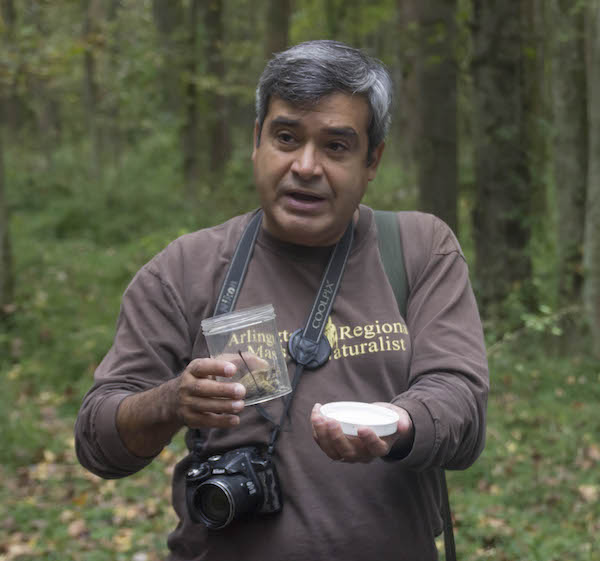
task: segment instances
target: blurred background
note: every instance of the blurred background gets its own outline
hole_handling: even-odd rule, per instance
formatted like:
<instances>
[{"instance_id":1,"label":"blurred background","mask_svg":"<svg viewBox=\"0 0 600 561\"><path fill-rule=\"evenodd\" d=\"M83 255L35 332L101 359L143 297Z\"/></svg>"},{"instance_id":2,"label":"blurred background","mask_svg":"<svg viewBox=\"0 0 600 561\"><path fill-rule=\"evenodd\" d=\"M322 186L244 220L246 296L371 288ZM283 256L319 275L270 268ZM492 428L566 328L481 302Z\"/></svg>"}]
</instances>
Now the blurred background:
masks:
<instances>
[{"instance_id":1,"label":"blurred background","mask_svg":"<svg viewBox=\"0 0 600 561\"><path fill-rule=\"evenodd\" d=\"M74 455L72 432L75 415L97 365L111 345L121 294L136 271L175 237L257 207L251 167L254 88L270 54L307 39L337 39L363 49L388 65L396 87L393 124L378 176L364 201L374 208L421 210L439 215L455 230L465 251L485 326L492 381L487 448L472 469L448 475L460 560L600 560L600 359L600 1L524 0L509 2L457 0L0 0L0 479L0 561L17 559L153 561L164 558L166 533L177 524L170 507L170 473L185 449L179 436L148 469L123 481L103 481L79 468Z\"/></svg>"}]
</instances>

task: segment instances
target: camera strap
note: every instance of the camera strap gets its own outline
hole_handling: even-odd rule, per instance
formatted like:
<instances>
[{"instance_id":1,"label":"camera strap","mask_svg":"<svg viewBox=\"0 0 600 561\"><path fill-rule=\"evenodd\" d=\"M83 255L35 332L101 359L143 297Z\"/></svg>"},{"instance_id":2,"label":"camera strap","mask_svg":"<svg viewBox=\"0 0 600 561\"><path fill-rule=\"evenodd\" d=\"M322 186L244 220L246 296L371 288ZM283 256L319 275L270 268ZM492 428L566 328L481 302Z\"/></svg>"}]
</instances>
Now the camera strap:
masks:
<instances>
[{"instance_id":1,"label":"camera strap","mask_svg":"<svg viewBox=\"0 0 600 561\"><path fill-rule=\"evenodd\" d=\"M298 384L304 369L315 369L325 364L331 353L331 348L327 339L322 335L339 287L352 245L354 234L354 225L352 219L345 232L332 251L311 311L304 328L299 329L291 335L288 345L288 351L296 363L295 374L292 383L292 392L286 396L284 408L279 422L273 429L267 451L267 458L271 457L283 423L289 411Z\"/></svg>"},{"instance_id":2,"label":"camera strap","mask_svg":"<svg viewBox=\"0 0 600 561\"><path fill-rule=\"evenodd\" d=\"M244 280L261 224L262 218L262 209L252 217L252 218L245 228L241 238L238 242L223 283L217 300L217 304L213 315L216 316L232 311L234 307L240 292L240 288Z\"/></svg>"},{"instance_id":3,"label":"camera strap","mask_svg":"<svg viewBox=\"0 0 600 561\"><path fill-rule=\"evenodd\" d=\"M261 406L256 406L261 415L274 424L268 448L268 457L272 456L275 444L290 407L297 386L304 369L316 369L326 363L332 351L328 341L323 335L324 329L335 299L352 245L354 234L354 226L351 220L342 237L333 248L321 281L320 287L305 326L295 331L288 342L288 352L296 364L295 374L292 383L292 392L286 396L284 408L279 423L275 423ZM263 213L260 209L252 218L244 230L232 258L219 294L214 314L215 316L230 312L235 306L251 258L262 220Z\"/></svg>"}]
</instances>

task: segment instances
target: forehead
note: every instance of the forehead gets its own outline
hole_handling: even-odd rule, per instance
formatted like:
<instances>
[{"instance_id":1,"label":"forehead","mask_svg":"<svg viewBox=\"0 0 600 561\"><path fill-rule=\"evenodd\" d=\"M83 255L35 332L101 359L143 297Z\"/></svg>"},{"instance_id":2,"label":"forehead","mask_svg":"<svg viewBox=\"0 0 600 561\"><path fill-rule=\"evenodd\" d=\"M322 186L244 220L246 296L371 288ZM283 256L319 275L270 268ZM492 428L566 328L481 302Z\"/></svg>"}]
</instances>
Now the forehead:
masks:
<instances>
[{"instance_id":1,"label":"forehead","mask_svg":"<svg viewBox=\"0 0 600 561\"><path fill-rule=\"evenodd\" d=\"M369 107L365 97L338 92L324 97L314 103L298 105L276 97L271 98L265 121L266 125L275 120L284 120L295 121L300 126L324 128L353 128L359 136L366 136L369 122Z\"/></svg>"}]
</instances>

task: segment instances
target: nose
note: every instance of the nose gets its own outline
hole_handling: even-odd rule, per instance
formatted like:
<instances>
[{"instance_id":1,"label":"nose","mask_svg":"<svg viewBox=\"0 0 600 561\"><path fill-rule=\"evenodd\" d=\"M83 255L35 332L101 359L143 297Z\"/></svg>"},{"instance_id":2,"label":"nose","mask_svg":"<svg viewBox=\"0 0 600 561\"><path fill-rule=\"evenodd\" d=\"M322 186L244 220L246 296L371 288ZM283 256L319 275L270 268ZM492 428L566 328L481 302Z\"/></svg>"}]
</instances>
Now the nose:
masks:
<instances>
[{"instance_id":1,"label":"nose","mask_svg":"<svg viewBox=\"0 0 600 561\"><path fill-rule=\"evenodd\" d=\"M316 176L321 175L323 170L320 161L317 149L312 143L307 143L296 151L294 160L290 170L304 180L309 180Z\"/></svg>"}]
</instances>

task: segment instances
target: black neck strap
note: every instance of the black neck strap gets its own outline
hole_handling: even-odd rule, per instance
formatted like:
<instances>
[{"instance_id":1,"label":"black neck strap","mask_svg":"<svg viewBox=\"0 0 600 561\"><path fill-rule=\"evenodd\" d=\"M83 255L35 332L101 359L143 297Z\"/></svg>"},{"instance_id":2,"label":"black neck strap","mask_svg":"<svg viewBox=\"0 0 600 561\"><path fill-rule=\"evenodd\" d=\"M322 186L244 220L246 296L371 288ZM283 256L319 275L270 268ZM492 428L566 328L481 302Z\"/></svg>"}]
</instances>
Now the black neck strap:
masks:
<instances>
[{"instance_id":1,"label":"black neck strap","mask_svg":"<svg viewBox=\"0 0 600 561\"><path fill-rule=\"evenodd\" d=\"M284 409L279 423L275 423L260 406L256 406L261 414L276 425L272 432L268 450L269 458L272 454L283 422L288 412L301 375L305 369L315 369L323 365L329 358L331 351L328 341L322 335L337 293L352 245L354 233L353 221L351 221L342 237L332 251L311 311L304 327L294 332L290 338L288 345L288 351L296 363L296 371L292 385L292 392L286 396ZM263 216L262 210L257 212L247 225L239 241L231 261L216 304L214 315L220 315L231 311L235 306L252 254ZM198 430L195 435L200 436Z\"/></svg>"},{"instance_id":2,"label":"black neck strap","mask_svg":"<svg viewBox=\"0 0 600 561\"><path fill-rule=\"evenodd\" d=\"M304 328L294 332L290 338L288 345L288 351L294 360L308 369L315 369L323 365L328 360L331 350L328 340L322 337L323 332L342 278L343 273L352 244L353 238L353 224L351 221L344 234L334 248L322 278L321 284L311 311Z\"/></svg>"},{"instance_id":3,"label":"black neck strap","mask_svg":"<svg viewBox=\"0 0 600 561\"><path fill-rule=\"evenodd\" d=\"M258 211L253 217L247 225L239 241L231 261L219 295L217 299L217 304L215 309L214 316L220 315L232 311L236 302L251 258L262 220L262 211Z\"/></svg>"}]
</instances>

